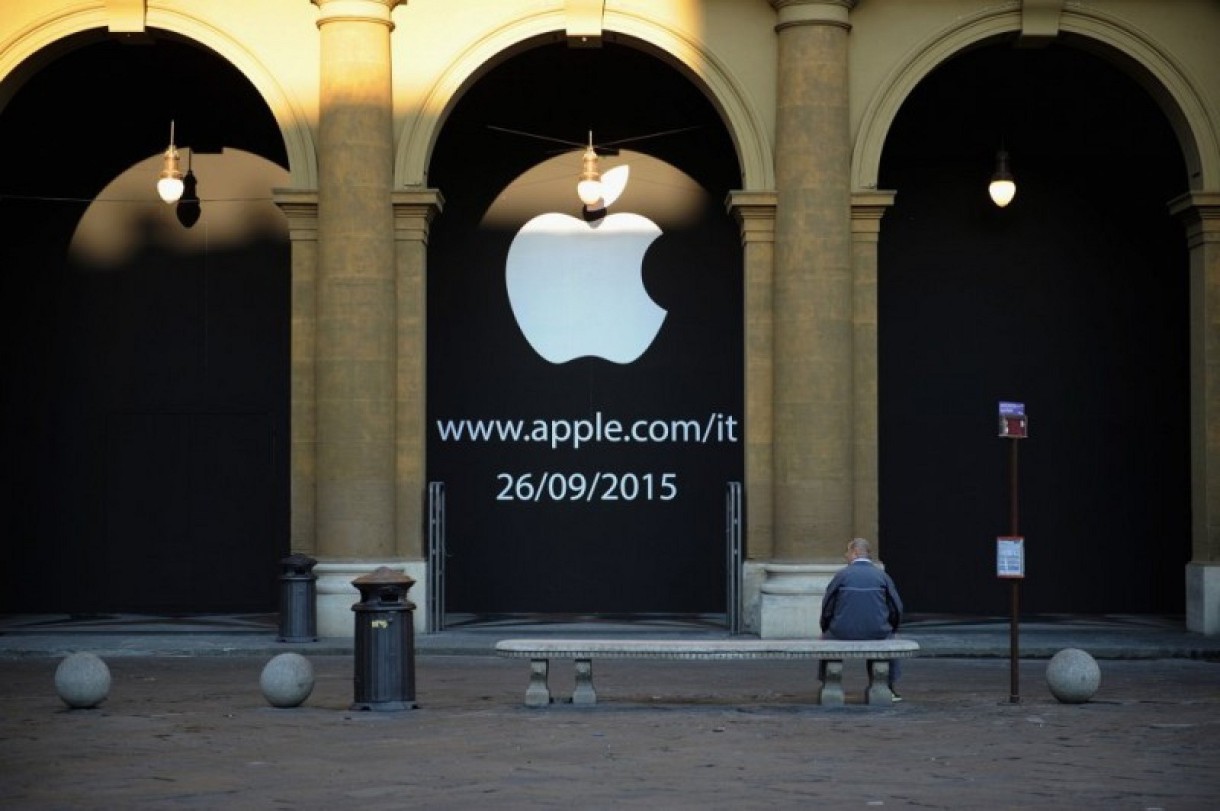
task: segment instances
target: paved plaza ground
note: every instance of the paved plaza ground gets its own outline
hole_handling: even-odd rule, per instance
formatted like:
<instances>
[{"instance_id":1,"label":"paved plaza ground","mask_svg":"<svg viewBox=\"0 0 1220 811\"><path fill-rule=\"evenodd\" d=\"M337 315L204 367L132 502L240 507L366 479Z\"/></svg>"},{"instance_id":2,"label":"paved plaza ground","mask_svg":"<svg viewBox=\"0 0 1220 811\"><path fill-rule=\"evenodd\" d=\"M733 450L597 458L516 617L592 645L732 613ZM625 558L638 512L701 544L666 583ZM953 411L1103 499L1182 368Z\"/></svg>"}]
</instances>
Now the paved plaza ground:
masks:
<instances>
[{"instance_id":1,"label":"paved plaza ground","mask_svg":"<svg viewBox=\"0 0 1220 811\"><path fill-rule=\"evenodd\" d=\"M593 709L559 705L537 711L522 707L529 663L478 653L452 655L423 652L415 659L416 711L353 712L353 658L345 655L310 655L317 685L303 707L272 709L258 685L266 654L152 656L130 655L106 658L114 679L109 698L96 710L68 710L54 692L56 657L0 657L0 809L524 809L535 808L764 809L1214 809L1220 806L1220 664L1195 658L1101 660L1102 687L1088 704L1060 704L1046 688L1044 659L1021 662L1019 703L1010 702L1010 664L1003 658L923 658L907 663L902 691L907 701L884 709L860 704L864 664L846 663L847 707L826 709L815 704L815 664L796 661L681 662L611 661L594 664L600 703ZM557 661L550 677L555 694L571 692L570 665Z\"/></svg>"}]
</instances>

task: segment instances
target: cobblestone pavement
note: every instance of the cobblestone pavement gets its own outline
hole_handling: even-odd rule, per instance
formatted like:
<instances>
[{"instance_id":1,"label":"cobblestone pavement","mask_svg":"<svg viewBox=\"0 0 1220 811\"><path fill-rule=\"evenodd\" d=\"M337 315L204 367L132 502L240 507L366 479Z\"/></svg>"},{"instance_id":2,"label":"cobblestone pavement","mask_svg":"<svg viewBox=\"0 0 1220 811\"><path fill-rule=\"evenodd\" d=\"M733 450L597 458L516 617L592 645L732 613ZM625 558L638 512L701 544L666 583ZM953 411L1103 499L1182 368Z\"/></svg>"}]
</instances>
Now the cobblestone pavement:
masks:
<instances>
[{"instance_id":1,"label":"cobblestone pavement","mask_svg":"<svg viewBox=\"0 0 1220 811\"><path fill-rule=\"evenodd\" d=\"M96 710L68 710L54 692L55 658L0 659L0 807L7 809L340 809L607 808L696 809L807 808L830 809L1215 809L1220 803L1220 664L1192 659L1105 660L1100 690L1089 704L1062 705L1047 691L1044 661L1023 661L1019 702L1010 702L1010 665L1003 659L920 659L907 663L902 703L880 709L859 704L864 678L862 663L845 666L848 707L817 707L813 664L787 661L695 662L619 661L595 663L598 707L523 708L528 664L484 655L419 655L415 669L419 709L399 712L354 712L351 656L312 656L317 686L303 707L272 709L258 687L266 656L120 657L107 660L114 679L108 699ZM552 691L571 692L570 667L554 663Z\"/></svg>"}]
</instances>

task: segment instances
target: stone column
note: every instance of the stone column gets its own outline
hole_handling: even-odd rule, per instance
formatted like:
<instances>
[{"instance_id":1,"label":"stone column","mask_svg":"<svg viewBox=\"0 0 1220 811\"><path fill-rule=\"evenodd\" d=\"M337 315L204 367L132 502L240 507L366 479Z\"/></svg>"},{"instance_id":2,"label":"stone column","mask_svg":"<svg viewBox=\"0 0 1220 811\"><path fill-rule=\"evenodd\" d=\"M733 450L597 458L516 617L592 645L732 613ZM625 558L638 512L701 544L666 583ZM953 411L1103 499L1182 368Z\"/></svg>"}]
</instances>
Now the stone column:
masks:
<instances>
[{"instance_id":1,"label":"stone column","mask_svg":"<svg viewBox=\"0 0 1220 811\"><path fill-rule=\"evenodd\" d=\"M806 637L818 634L817 617L825 584L852 533L854 503L852 274L848 62L849 13L856 0L771 0L776 9L779 62L777 67L775 276L774 281L774 562L765 567L768 579L761 587L761 634L766 637Z\"/></svg>"},{"instance_id":2,"label":"stone column","mask_svg":"<svg viewBox=\"0 0 1220 811\"><path fill-rule=\"evenodd\" d=\"M273 199L287 217L291 247L290 468L290 543L292 551L312 556L316 554L316 393L315 356L318 252L317 191L276 189Z\"/></svg>"},{"instance_id":3,"label":"stone column","mask_svg":"<svg viewBox=\"0 0 1220 811\"><path fill-rule=\"evenodd\" d=\"M773 432L772 415L774 346L773 337L773 289L776 194L772 191L733 191L725 203L740 226L743 250L744 366L745 404L744 424L745 456L745 533L747 556L743 578L745 630L757 633L759 626L759 588L765 574L760 563L772 557L774 541L773 505Z\"/></svg>"},{"instance_id":4,"label":"stone column","mask_svg":"<svg viewBox=\"0 0 1220 811\"><path fill-rule=\"evenodd\" d=\"M1189 630L1209 635L1220 635L1220 192L1192 192L1172 201L1169 208L1185 223L1190 255L1190 353L1191 375L1190 411L1191 415L1192 559L1186 570L1187 626Z\"/></svg>"},{"instance_id":5,"label":"stone column","mask_svg":"<svg viewBox=\"0 0 1220 811\"><path fill-rule=\"evenodd\" d=\"M405 559L405 570L416 582L410 597L418 606L414 616L417 631L423 633L428 627L428 586L424 507L426 495L426 285L427 243L430 224L443 207L443 196L432 188L394 191L393 200L396 270L397 349L396 428L396 554Z\"/></svg>"},{"instance_id":6,"label":"stone column","mask_svg":"<svg viewBox=\"0 0 1220 811\"><path fill-rule=\"evenodd\" d=\"M774 353L773 342L773 285L776 194L769 191L755 192L735 191L729 194L727 206L741 228L743 252L744 361L745 407L744 424L745 454L745 485L747 512L746 530L751 558L770 558L773 550L773 441L772 410Z\"/></svg>"},{"instance_id":7,"label":"stone column","mask_svg":"<svg viewBox=\"0 0 1220 811\"><path fill-rule=\"evenodd\" d=\"M321 636L351 636L355 630L350 607L359 597L350 580L390 562L396 555L396 303L393 213L391 203L393 156L390 33L393 27L391 11L399 0L313 0L319 9L321 80L320 84L316 370L317 434L317 485L318 629Z\"/></svg>"},{"instance_id":8,"label":"stone column","mask_svg":"<svg viewBox=\"0 0 1220 811\"><path fill-rule=\"evenodd\" d=\"M853 430L853 456L854 494L852 535L870 539L880 560L879 514L877 293L878 245L882 218L896 195L891 190L853 193L851 216L853 281Z\"/></svg>"},{"instance_id":9,"label":"stone column","mask_svg":"<svg viewBox=\"0 0 1220 811\"><path fill-rule=\"evenodd\" d=\"M426 395L426 284L427 242L430 224L443 207L443 196L434 188L394 192L393 203L396 247L397 369L396 409L397 553L408 558L422 559L425 551L423 536L423 502L426 485L426 432L425 417Z\"/></svg>"}]
</instances>

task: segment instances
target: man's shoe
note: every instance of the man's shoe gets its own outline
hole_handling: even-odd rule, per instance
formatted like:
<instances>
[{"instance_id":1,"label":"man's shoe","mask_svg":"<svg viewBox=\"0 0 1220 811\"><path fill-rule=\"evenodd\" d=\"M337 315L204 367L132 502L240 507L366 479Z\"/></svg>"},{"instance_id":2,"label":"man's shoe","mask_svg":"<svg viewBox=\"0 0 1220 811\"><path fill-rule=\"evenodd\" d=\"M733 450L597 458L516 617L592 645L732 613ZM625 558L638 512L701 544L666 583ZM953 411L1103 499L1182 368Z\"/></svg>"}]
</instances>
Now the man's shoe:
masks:
<instances>
[{"instance_id":1,"label":"man's shoe","mask_svg":"<svg viewBox=\"0 0 1220 811\"><path fill-rule=\"evenodd\" d=\"M892 703L898 703L903 701L903 697L891 688L892 698Z\"/></svg>"}]
</instances>

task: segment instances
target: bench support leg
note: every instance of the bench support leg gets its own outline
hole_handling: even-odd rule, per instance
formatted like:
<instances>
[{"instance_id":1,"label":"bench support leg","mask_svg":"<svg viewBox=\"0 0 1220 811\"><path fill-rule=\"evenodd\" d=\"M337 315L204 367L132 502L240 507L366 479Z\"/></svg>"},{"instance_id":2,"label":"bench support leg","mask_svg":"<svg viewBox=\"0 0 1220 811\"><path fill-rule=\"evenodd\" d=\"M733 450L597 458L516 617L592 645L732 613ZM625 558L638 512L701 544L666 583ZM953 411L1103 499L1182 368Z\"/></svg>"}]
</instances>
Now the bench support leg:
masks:
<instances>
[{"instance_id":1,"label":"bench support leg","mask_svg":"<svg viewBox=\"0 0 1220 811\"><path fill-rule=\"evenodd\" d=\"M819 677L822 683L819 695L819 704L826 706L841 706L845 703L842 682L842 660L824 660L819 663Z\"/></svg>"},{"instance_id":2,"label":"bench support leg","mask_svg":"<svg viewBox=\"0 0 1220 811\"><path fill-rule=\"evenodd\" d=\"M866 694L866 703L871 704L889 705L893 703L893 695L889 686L890 664L889 660L868 660L867 665L869 683Z\"/></svg>"},{"instance_id":3,"label":"bench support leg","mask_svg":"<svg viewBox=\"0 0 1220 811\"><path fill-rule=\"evenodd\" d=\"M588 706L596 704L596 693L592 680L592 665L590 659L576 659L575 664L575 685L572 700L572 704Z\"/></svg>"},{"instance_id":4,"label":"bench support leg","mask_svg":"<svg viewBox=\"0 0 1220 811\"><path fill-rule=\"evenodd\" d=\"M530 668L530 678L525 697L525 706L530 707L542 707L549 706L551 699L548 683L549 659L531 659Z\"/></svg>"}]
</instances>

